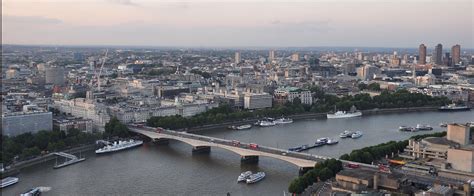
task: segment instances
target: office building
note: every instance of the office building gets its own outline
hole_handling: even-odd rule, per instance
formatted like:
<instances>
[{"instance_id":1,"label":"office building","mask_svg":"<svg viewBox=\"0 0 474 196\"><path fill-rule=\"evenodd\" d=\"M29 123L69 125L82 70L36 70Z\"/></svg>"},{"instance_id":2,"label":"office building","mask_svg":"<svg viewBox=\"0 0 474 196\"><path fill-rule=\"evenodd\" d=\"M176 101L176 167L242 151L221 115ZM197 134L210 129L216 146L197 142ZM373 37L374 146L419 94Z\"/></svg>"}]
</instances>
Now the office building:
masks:
<instances>
[{"instance_id":1,"label":"office building","mask_svg":"<svg viewBox=\"0 0 474 196\"><path fill-rule=\"evenodd\" d=\"M240 52L235 52L235 63L238 64L241 62L241 56Z\"/></svg>"},{"instance_id":2,"label":"office building","mask_svg":"<svg viewBox=\"0 0 474 196\"><path fill-rule=\"evenodd\" d=\"M35 133L42 130L51 131L53 127L52 122L52 113L43 111L33 111L29 112L20 112L8 113L2 114L2 134L8 136L14 136L29 132L31 133Z\"/></svg>"},{"instance_id":3,"label":"office building","mask_svg":"<svg viewBox=\"0 0 474 196\"><path fill-rule=\"evenodd\" d=\"M461 56L461 46L459 45L454 45L451 50L452 60L452 65L455 65L460 63L461 61L460 54Z\"/></svg>"},{"instance_id":4,"label":"office building","mask_svg":"<svg viewBox=\"0 0 474 196\"><path fill-rule=\"evenodd\" d=\"M418 64L426 64L426 46L423 44L422 43L419 47L419 55Z\"/></svg>"},{"instance_id":5,"label":"office building","mask_svg":"<svg viewBox=\"0 0 474 196\"><path fill-rule=\"evenodd\" d=\"M269 60L270 61L275 60L275 51L274 50L270 50L269 53L268 61Z\"/></svg>"},{"instance_id":6,"label":"office building","mask_svg":"<svg viewBox=\"0 0 474 196\"><path fill-rule=\"evenodd\" d=\"M299 54L298 53L294 53L293 55L292 53L291 60L295 62L300 61Z\"/></svg>"},{"instance_id":7,"label":"office building","mask_svg":"<svg viewBox=\"0 0 474 196\"><path fill-rule=\"evenodd\" d=\"M244 108L247 109L259 109L272 107L272 97L270 94L266 93L245 93L244 98Z\"/></svg>"},{"instance_id":8,"label":"office building","mask_svg":"<svg viewBox=\"0 0 474 196\"><path fill-rule=\"evenodd\" d=\"M48 84L52 84L62 86L65 84L65 72L63 67L55 66L51 67L49 67L45 69L45 82Z\"/></svg>"},{"instance_id":9,"label":"office building","mask_svg":"<svg viewBox=\"0 0 474 196\"><path fill-rule=\"evenodd\" d=\"M435 47L434 51L433 52L433 56L432 60L434 63L434 64L438 65L442 65L443 63L442 58L443 60L443 53L442 44L437 44Z\"/></svg>"},{"instance_id":10,"label":"office building","mask_svg":"<svg viewBox=\"0 0 474 196\"><path fill-rule=\"evenodd\" d=\"M280 104L283 104L287 102L293 102L295 98L299 98L302 104L312 105L311 104L313 103L311 92L308 90L292 87L282 87L284 88L279 88L274 91L274 101Z\"/></svg>"}]
</instances>

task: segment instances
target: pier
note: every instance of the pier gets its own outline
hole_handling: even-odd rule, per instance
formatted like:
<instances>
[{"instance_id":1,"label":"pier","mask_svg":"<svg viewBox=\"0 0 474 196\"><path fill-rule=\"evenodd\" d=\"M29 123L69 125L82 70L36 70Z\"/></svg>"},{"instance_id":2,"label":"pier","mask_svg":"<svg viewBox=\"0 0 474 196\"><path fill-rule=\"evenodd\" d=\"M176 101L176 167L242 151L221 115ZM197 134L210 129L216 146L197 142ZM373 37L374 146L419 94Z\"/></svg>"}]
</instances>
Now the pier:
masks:
<instances>
[{"instance_id":1,"label":"pier","mask_svg":"<svg viewBox=\"0 0 474 196\"><path fill-rule=\"evenodd\" d=\"M56 163L54 167L52 168L56 169L71 165L85 160L85 158L75 156L75 155L70 154L62 152L54 152L56 153L52 153L57 156L63 157L67 160L66 161L60 164L57 164L57 160L56 158Z\"/></svg>"}]
</instances>

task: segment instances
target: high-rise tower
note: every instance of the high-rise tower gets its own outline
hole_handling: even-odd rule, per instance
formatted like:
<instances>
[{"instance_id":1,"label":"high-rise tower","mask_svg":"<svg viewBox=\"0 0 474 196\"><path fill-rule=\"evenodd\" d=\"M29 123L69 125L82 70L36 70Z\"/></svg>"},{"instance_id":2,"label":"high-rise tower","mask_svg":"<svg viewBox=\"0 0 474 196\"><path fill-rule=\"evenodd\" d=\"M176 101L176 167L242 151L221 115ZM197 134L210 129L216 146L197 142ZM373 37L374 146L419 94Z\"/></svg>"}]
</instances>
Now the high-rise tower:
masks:
<instances>
[{"instance_id":1,"label":"high-rise tower","mask_svg":"<svg viewBox=\"0 0 474 196\"><path fill-rule=\"evenodd\" d=\"M438 65L442 65L443 63L442 56L443 58L443 53L442 44L437 44L435 47L435 48L433 52L433 59L434 63Z\"/></svg>"},{"instance_id":2,"label":"high-rise tower","mask_svg":"<svg viewBox=\"0 0 474 196\"><path fill-rule=\"evenodd\" d=\"M461 46L457 44L458 45L454 45L451 50L452 60L452 65L459 64L461 61L460 55L461 53Z\"/></svg>"},{"instance_id":3,"label":"high-rise tower","mask_svg":"<svg viewBox=\"0 0 474 196\"><path fill-rule=\"evenodd\" d=\"M422 43L419 47L419 58L418 63L421 64L426 64L426 46L423 44Z\"/></svg>"}]
</instances>

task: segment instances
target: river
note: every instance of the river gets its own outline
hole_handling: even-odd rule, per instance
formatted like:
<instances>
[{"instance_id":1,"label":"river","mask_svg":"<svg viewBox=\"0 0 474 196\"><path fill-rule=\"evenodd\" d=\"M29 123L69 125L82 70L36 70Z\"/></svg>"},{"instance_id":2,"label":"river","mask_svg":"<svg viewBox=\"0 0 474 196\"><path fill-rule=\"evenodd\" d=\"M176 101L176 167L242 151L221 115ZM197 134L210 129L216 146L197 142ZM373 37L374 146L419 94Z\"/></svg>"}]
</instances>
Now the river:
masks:
<instances>
[{"instance_id":1,"label":"river","mask_svg":"<svg viewBox=\"0 0 474 196\"><path fill-rule=\"evenodd\" d=\"M60 169L53 169L54 161L45 163L21 170L19 176L20 182L15 185L2 189L2 195L16 195L36 186L51 187L50 191L42 195L225 195L229 192L233 195L282 195L287 189L289 182L298 175L298 167L282 161L261 156L258 164L241 164L239 155L232 152L217 148L212 148L210 154L192 154L190 145L174 141L168 145L157 145L149 142L140 147L112 154L97 156L92 152L85 152L86 161ZM205 131L198 133L209 136L255 143L284 149L304 144L314 143L317 138L324 137L338 138L338 134L346 129L363 131L364 135L358 139L340 139L337 145L320 147L306 151L309 153L333 157L337 157L352 150L393 140L401 140L406 139L413 135L445 130L439 127L439 122L459 122L463 123L474 121L474 111L448 113L432 112L372 115L349 119L318 119L297 121L291 124L262 128L256 127L249 130L234 131L230 130L215 130ZM236 182L236 178L241 172L247 170L266 172L267 176L263 181L250 185ZM400 125L414 126L418 123L432 125L436 130L414 133L396 131Z\"/></svg>"}]
</instances>

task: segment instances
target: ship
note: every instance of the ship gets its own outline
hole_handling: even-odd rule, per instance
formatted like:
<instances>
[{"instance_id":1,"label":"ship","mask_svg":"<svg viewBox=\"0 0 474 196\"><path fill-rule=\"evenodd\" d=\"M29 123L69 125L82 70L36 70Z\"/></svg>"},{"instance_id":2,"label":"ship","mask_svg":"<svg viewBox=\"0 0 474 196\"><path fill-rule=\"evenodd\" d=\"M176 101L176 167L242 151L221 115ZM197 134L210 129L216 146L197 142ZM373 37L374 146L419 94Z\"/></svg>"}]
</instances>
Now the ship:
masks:
<instances>
[{"instance_id":1,"label":"ship","mask_svg":"<svg viewBox=\"0 0 474 196\"><path fill-rule=\"evenodd\" d=\"M350 138L353 132L348 130L346 130L342 133L340 133L339 137L342 138Z\"/></svg>"},{"instance_id":2,"label":"ship","mask_svg":"<svg viewBox=\"0 0 474 196\"><path fill-rule=\"evenodd\" d=\"M429 125L427 125L417 124L415 128L417 130L421 131L425 131L434 130L432 129L434 128Z\"/></svg>"},{"instance_id":3,"label":"ship","mask_svg":"<svg viewBox=\"0 0 474 196\"><path fill-rule=\"evenodd\" d=\"M362 112L356 110L355 106L352 106L350 111L336 111L335 109L336 112L332 114L327 114L327 118L329 119L346 118L357 117L362 116Z\"/></svg>"},{"instance_id":4,"label":"ship","mask_svg":"<svg viewBox=\"0 0 474 196\"><path fill-rule=\"evenodd\" d=\"M249 184L255 183L261 180L265 177L265 173L263 172L257 172L257 173L250 175L250 176L247 180L246 178L246 183Z\"/></svg>"},{"instance_id":5,"label":"ship","mask_svg":"<svg viewBox=\"0 0 474 196\"><path fill-rule=\"evenodd\" d=\"M350 137L354 139L359 138L363 135L361 131L357 131L351 135L352 136Z\"/></svg>"},{"instance_id":6,"label":"ship","mask_svg":"<svg viewBox=\"0 0 474 196\"><path fill-rule=\"evenodd\" d=\"M442 122L442 124L441 122L439 126L442 127L447 127L448 123L446 123Z\"/></svg>"},{"instance_id":7,"label":"ship","mask_svg":"<svg viewBox=\"0 0 474 196\"><path fill-rule=\"evenodd\" d=\"M275 124L286 124L293 123L293 120L290 118L278 118L280 119L275 119L277 120L273 121Z\"/></svg>"},{"instance_id":8,"label":"ship","mask_svg":"<svg viewBox=\"0 0 474 196\"><path fill-rule=\"evenodd\" d=\"M3 179L2 178L0 188L4 188L12 185L18 183L19 179L20 178L14 177L7 177Z\"/></svg>"},{"instance_id":9,"label":"ship","mask_svg":"<svg viewBox=\"0 0 474 196\"><path fill-rule=\"evenodd\" d=\"M117 141L110 145L107 145L95 151L96 154L100 154L114 152L127 149L130 148L142 145L143 143L143 141L130 139L130 140L121 141Z\"/></svg>"},{"instance_id":10,"label":"ship","mask_svg":"<svg viewBox=\"0 0 474 196\"><path fill-rule=\"evenodd\" d=\"M248 179L249 179L252 174L252 173L251 171L247 171L242 173L238 176L237 182L244 182Z\"/></svg>"},{"instance_id":11,"label":"ship","mask_svg":"<svg viewBox=\"0 0 474 196\"><path fill-rule=\"evenodd\" d=\"M466 106L467 105L459 106L455 104L450 104L448 105L442 106L439 108L437 109L440 111L465 111L470 110L470 107Z\"/></svg>"},{"instance_id":12,"label":"ship","mask_svg":"<svg viewBox=\"0 0 474 196\"><path fill-rule=\"evenodd\" d=\"M316 143L319 144L327 144L327 143L329 139L330 138L325 137L317 139Z\"/></svg>"}]
</instances>

